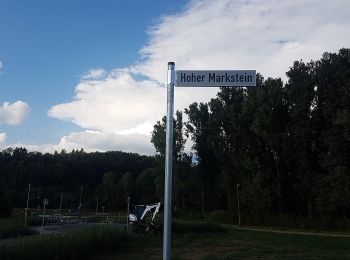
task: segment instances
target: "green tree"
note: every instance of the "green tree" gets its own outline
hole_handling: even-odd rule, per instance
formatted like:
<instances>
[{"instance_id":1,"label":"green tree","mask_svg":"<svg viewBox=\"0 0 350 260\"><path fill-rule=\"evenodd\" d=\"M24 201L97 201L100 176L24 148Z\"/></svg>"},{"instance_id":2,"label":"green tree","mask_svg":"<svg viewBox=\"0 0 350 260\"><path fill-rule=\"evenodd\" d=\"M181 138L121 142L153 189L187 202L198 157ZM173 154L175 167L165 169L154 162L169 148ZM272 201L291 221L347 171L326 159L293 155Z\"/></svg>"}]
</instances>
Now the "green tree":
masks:
<instances>
[{"instance_id":1,"label":"green tree","mask_svg":"<svg viewBox=\"0 0 350 260\"><path fill-rule=\"evenodd\" d=\"M184 130L183 116L181 111L176 111L175 118L173 124L173 197L174 205L179 206L185 207L186 203L185 201L186 195L188 191L188 169L192 163L188 159L188 155L184 154L184 149L186 141L186 134ZM163 117L161 121L159 121L154 125L154 129L152 133L151 141L155 148L157 153L157 178L156 182L158 187L157 189L159 195L163 194L164 179L164 175L166 136L166 117Z\"/></svg>"},{"instance_id":2,"label":"green tree","mask_svg":"<svg viewBox=\"0 0 350 260\"><path fill-rule=\"evenodd\" d=\"M337 53L325 53L320 61L315 62L315 75L317 99L315 101L315 114L317 114L319 122L319 129L322 129L319 142L320 142L319 160L322 168L321 174L317 176L316 186L314 192L316 199L316 205L318 213L323 213L330 214L334 216L350 216L350 192L349 188L350 182L350 92L350 49L342 49Z\"/></svg>"}]
</instances>

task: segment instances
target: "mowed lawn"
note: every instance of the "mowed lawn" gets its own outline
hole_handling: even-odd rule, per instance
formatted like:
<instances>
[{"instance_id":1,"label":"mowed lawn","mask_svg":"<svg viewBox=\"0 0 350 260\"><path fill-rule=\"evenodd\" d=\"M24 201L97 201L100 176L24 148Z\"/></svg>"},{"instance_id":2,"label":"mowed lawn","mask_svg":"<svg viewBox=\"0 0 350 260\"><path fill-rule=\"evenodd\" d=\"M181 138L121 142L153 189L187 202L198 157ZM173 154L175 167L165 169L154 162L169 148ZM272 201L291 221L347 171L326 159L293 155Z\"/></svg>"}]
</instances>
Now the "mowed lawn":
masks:
<instances>
[{"instance_id":1,"label":"mowed lawn","mask_svg":"<svg viewBox=\"0 0 350 260\"><path fill-rule=\"evenodd\" d=\"M350 237L299 234L277 233L265 231L259 231L245 230L234 228L226 228L221 230L208 232L204 230L195 230L196 234L188 230L173 234L172 245L172 259L350 259ZM105 253L91 258L95 260L130 259L162 259L162 235L135 235L123 249L121 253Z\"/></svg>"}]
</instances>

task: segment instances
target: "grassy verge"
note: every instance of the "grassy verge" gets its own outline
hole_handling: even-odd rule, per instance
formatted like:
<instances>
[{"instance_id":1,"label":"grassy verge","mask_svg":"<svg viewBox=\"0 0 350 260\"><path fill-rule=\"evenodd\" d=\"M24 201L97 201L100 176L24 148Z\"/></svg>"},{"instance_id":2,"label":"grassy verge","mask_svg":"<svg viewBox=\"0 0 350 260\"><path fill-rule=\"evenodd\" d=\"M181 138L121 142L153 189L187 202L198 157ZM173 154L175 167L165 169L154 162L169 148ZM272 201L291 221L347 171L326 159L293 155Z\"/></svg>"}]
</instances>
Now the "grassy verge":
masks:
<instances>
[{"instance_id":1,"label":"grassy verge","mask_svg":"<svg viewBox=\"0 0 350 260\"><path fill-rule=\"evenodd\" d=\"M265 232L238 229L233 227L223 227L214 223L192 222L175 222L173 226L172 247L172 259L350 259L350 237L331 237L312 235L275 233L266 231ZM40 236L28 237L21 243L8 246L0 246L0 260L35 259L54 259L58 260L83 259L103 260L122 259L162 259L162 232L150 235L138 235L130 233L127 234L112 228L98 227L87 230L76 232L69 232L60 235Z\"/></svg>"},{"instance_id":2,"label":"grassy verge","mask_svg":"<svg viewBox=\"0 0 350 260\"><path fill-rule=\"evenodd\" d=\"M240 230L235 228L223 228L219 226L206 223L177 223L173 226L172 247L172 259L350 259L350 252L349 248L350 242L350 237L328 237L312 235L286 234L278 234L274 233L244 230ZM162 233L151 236L136 236L132 239L123 252L104 254L94 257L95 260L130 259L162 259Z\"/></svg>"},{"instance_id":3,"label":"grassy verge","mask_svg":"<svg viewBox=\"0 0 350 260\"><path fill-rule=\"evenodd\" d=\"M288 229L309 230L318 231L343 232L345 231L350 232L350 219L344 218L326 216L312 217L314 218L296 216L288 214L261 215L242 212L241 215L241 224L247 226L261 226L282 229ZM199 220L216 223L229 224L238 224L238 217L236 212L225 210L218 210L210 212L206 212L203 216L200 212L193 210L178 210L174 214L174 218L178 219L195 221Z\"/></svg>"},{"instance_id":4,"label":"grassy verge","mask_svg":"<svg viewBox=\"0 0 350 260\"><path fill-rule=\"evenodd\" d=\"M22 218L6 218L4 219L0 219L0 239L13 238L28 235L32 233L24 224L24 219ZM34 220L35 219L31 220L28 219L28 225L30 221L36 221Z\"/></svg>"},{"instance_id":5,"label":"grassy verge","mask_svg":"<svg viewBox=\"0 0 350 260\"><path fill-rule=\"evenodd\" d=\"M43 260L48 259L53 259L58 260L62 259L66 260L87 258L92 255L105 251L116 250L124 245L128 240L126 234L116 229L96 228L92 228L88 230L75 232L69 232L62 234L39 236L25 239L22 243L18 243L11 245L6 245L0 246L0 259L5 260L20 260L24 259L29 260L35 260L39 259Z\"/></svg>"}]
</instances>

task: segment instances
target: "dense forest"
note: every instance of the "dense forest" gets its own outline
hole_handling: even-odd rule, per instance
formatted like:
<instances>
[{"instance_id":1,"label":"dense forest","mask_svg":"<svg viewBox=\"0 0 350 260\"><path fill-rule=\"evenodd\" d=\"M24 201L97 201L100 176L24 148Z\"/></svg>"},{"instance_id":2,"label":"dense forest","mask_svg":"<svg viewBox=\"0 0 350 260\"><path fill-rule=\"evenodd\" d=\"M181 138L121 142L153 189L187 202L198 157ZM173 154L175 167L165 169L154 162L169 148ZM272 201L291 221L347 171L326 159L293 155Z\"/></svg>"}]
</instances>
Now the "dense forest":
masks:
<instances>
[{"instance_id":1,"label":"dense forest","mask_svg":"<svg viewBox=\"0 0 350 260\"><path fill-rule=\"evenodd\" d=\"M252 88L221 88L217 96L206 103L193 103L183 111L177 111L174 120L174 145L173 202L174 210L190 209L205 214L211 212L227 212L232 216L236 216L237 199L239 195L242 215L249 216L251 222L258 218L262 222L271 216L289 216L312 219L323 217L336 218L350 218L350 49L342 49L337 53L324 53L320 60L307 62L295 61L286 74L288 79L285 83L279 78L266 78L257 74L257 86ZM44 154L29 152L22 148L4 150L0 155L0 168L1 208L25 207L26 189L30 182L33 186L32 204L46 196L52 201L51 206L56 206L62 192L66 208L79 204L79 195L83 189L83 207L94 208L96 197L100 197L102 205L110 209L124 209L126 196L131 196L134 203L141 203L162 200L164 177L165 117L154 125L151 141L156 150L156 155L151 157L119 152L89 153L78 151ZM185 141L192 143L192 153L185 152Z\"/></svg>"},{"instance_id":2,"label":"dense forest","mask_svg":"<svg viewBox=\"0 0 350 260\"><path fill-rule=\"evenodd\" d=\"M82 208L96 208L96 201L98 195L100 208L104 207L108 210L121 208L125 209L126 200L127 196L135 195L134 199L142 202L149 199L156 199L154 185L148 185L148 178L153 180L152 169L156 166L154 157L142 156L136 154L119 152L93 153L86 153L82 150L68 153L63 150L59 153L49 154L43 154L36 152L29 152L24 148L8 148L0 153L0 206L2 215L7 215L12 207L26 208L27 192L31 183L29 207L33 208L42 207L42 202L45 197L49 200L48 208L58 208L62 196L62 207L66 208L75 209L79 206L81 196ZM152 194L151 198L143 197L142 187ZM141 187L135 190L137 186Z\"/></svg>"}]
</instances>

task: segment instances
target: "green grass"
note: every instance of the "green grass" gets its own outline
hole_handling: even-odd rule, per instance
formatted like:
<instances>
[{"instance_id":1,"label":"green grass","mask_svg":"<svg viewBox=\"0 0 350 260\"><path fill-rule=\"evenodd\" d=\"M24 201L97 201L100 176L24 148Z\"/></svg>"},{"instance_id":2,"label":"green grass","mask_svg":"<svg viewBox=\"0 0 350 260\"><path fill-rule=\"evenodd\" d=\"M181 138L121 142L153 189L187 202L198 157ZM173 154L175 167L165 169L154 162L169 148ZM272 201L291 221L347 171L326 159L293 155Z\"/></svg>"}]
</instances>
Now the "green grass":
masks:
<instances>
[{"instance_id":1,"label":"green grass","mask_svg":"<svg viewBox=\"0 0 350 260\"><path fill-rule=\"evenodd\" d=\"M99 227L83 231L69 232L62 234L37 236L26 238L20 243L16 243L11 245L4 245L0 246L0 259L5 260L35 260L56 259L54 260L86 259L90 256L101 252L110 250L114 251L123 247L124 243L128 242L128 238L125 233L115 229L107 229L103 227Z\"/></svg>"},{"instance_id":2,"label":"green grass","mask_svg":"<svg viewBox=\"0 0 350 260\"><path fill-rule=\"evenodd\" d=\"M0 218L0 239L13 238L22 236L27 235L33 233L25 226L23 218Z\"/></svg>"},{"instance_id":3,"label":"green grass","mask_svg":"<svg viewBox=\"0 0 350 260\"><path fill-rule=\"evenodd\" d=\"M172 240L172 259L350 259L350 237L332 237L312 235L289 234L243 230L232 228L226 228L225 231L210 224L200 223L178 223L174 226ZM161 259L162 253L162 235L159 234L151 236L136 236L132 239L123 252L108 254L104 254L94 257L95 260L128 259ZM202 227L207 225L209 227L207 231Z\"/></svg>"},{"instance_id":4,"label":"green grass","mask_svg":"<svg viewBox=\"0 0 350 260\"><path fill-rule=\"evenodd\" d=\"M221 240L219 244L234 248L235 253L226 252L225 257L215 254L208 254L207 259L241 259L242 257L255 258L260 257L272 259L337 259L335 258L343 259L350 258L350 253L349 248L350 242L350 238L327 237L307 235L285 234L280 234L264 232L241 230L231 230L226 238ZM211 240L210 244L216 244L217 241Z\"/></svg>"},{"instance_id":5,"label":"green grass","mask_svg":"<svg viewBox=\"0 0 350 260\"><path fill-rule=\"evenodd\" d=\"M304 259L350 259L350 237L340 237L279 233L245 230L230 226L221 226L217 224L198 222L175 222L173 226L172 247L172 259ZM117 230L98 227L87 230L76 232L69 232L60 235L40 236L27 237L23 242L8 246L0 246L0 259L5 260L30 259L54 259L58 260L83 259L101 260L124 259L162 259L162 233L147 235L139 235L131 233L127 234Z\"/></svg>"}]
</instances>

